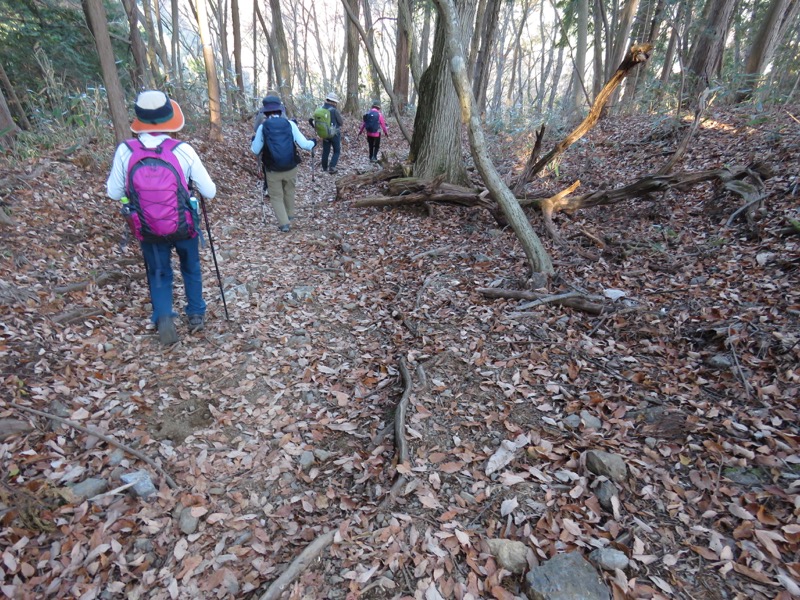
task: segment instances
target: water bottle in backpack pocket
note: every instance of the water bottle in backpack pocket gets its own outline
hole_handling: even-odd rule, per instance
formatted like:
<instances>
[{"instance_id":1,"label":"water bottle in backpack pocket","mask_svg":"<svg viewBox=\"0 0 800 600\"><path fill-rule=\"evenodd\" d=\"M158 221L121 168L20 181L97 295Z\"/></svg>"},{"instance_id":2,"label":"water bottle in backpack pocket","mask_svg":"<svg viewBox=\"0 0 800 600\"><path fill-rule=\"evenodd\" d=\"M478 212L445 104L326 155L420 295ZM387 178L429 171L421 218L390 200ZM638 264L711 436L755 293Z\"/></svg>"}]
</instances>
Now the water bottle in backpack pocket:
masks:
<instances>
[{"instance_id":1,"label":"water bottle in backpack pocket","mask_svg":"<svg viewBox=\"0 0 800 600\"><path fill-rule=\"evenodd\" d=\"M132 153L129 163L126 183L129 211L128 222L133 234L138 240L156 243L171 242L194 238L197 234L198 213L193 208L190 201L190 194L183 171L173 150L181 143L168 137L157 148L148 148L135 138L125 142Z\"/></svg>"}]
</instances>

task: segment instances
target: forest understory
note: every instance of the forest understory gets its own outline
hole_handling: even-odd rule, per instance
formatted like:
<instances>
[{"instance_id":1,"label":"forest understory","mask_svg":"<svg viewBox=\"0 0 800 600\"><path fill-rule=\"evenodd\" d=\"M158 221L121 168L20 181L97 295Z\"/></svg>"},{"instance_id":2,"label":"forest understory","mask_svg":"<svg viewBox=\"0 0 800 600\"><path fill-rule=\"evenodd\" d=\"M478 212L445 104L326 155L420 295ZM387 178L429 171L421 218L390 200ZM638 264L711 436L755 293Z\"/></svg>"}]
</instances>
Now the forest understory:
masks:
<instances>
[{"instance_id":1,"label":"forest understory","mask_svg":"<svg viewBox=\"0 0 800 600\"><path fill-rule=\"evenodd\" d=\"M800 106L756 114L742 108L710 111L675 171L697 171L763 162L773 167L760 201L727 225L743 199L708 183L554 217L563 245L544 239L557 271L549 292L577 291L600 298L606 311L596 316L551 303L525 308L526 301L489 299L480 288L527 289L525 254L509 228L500 228L486 209L438 205L356 209L351 202L380 189L360 189L337 201L335 179L371 170L365 141L348 122L338 175L313 172L307 153L298 175L298 215L289 234L281 233L269 207L264 223L256 160L249 152L249 122L227 130L225 142L214 144L187 134L218 186L218 197L206 204L230 320L226 319L209 245L203 251L207 329L192 336L181 321L178 345L162 348L149 321L148 291L138 246L124 242L123 222L104 188L113 148L58 149L23 163L0 157L0 196L11 221L0 225L0 365L3 381L0 409L2 594L10 598L260 598L305 548L323 541L318 557L287 587L284 598L522 598L523 578L499 568L486 540L499 537L526 543L529 564L539 564L560 552L609 547L624 551L630 562L624 570L602 572L614 598L789 599L800 593L800 433L797 416L800 379ZM662 167L683 136L672 120L637 116L605 118L527 189L532 197L550 196L580 179L580 193L625 185ZM604 481L586 468L585 452L600 450L622 456L628 470L609 509L597 498ZM494 135L491 154L502 173L518 172L527 158L519 135ZM121 475L147 470L158 491L144 499L124 485ZM409 461L400 462L394 425L400 401L407 401L404 434ZM513 460L487 475L487 464L505 441L517 442ZM395 130L382 149L402 158L407 152ZM99 480L90 497L76 495L74 485ZM546 236L539 213L528 208L535 229ZM178 275L174 297L180 313L184 301Z\"/></svg>"}]
</instances>

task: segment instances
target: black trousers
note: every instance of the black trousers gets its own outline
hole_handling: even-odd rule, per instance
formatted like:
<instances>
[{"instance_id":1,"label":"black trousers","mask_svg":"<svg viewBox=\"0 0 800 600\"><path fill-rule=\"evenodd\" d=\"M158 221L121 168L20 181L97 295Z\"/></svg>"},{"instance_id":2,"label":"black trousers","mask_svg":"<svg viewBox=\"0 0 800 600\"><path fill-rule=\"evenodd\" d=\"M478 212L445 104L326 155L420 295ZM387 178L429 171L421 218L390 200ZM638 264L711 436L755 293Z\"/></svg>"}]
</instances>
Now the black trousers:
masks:
<instances>
[{"instance_id":1,"label":"black trousers","mask_svg":"<svg viewBox=\"0 0 800 600\"><path fill-rule=\"evenodd\" d=\"M368 135L367 137L370 159L373 160L377 160L380 146L381 138L380 136L373 137Z\"/></svg>"}]
</instances>

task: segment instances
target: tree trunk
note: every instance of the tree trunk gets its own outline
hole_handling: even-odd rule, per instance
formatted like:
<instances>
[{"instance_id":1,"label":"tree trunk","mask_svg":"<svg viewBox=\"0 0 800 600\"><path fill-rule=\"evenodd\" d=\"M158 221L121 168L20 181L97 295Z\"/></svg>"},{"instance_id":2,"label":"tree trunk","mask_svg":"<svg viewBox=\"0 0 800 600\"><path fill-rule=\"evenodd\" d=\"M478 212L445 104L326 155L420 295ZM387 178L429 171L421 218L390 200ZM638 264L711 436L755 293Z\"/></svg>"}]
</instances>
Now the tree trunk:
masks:
<instances>
[{"instance_id":1,"label":"tree trunk","mask_svg":"<svg viewBox=\"0 0 800 600\"><path fill-rule=\"evenodd\" d=\"M367 45L367 35L357 20L356 16L351 10L347 0L341 0L349 21L355 26L356 34L360 35L371 62L378 74L390 99L391 108L394 112L399 127L406 140L411 144L411 137L404 126L400 116L397 100L394 97L390 86L383 74L371 46Z\"/></svg>"},{"instance_id":2,"label":"tree trunk","mask_svg":"<svg viewBox=\"0 0 800 600\"><path fill-rule=\"evenodd\" d=\"M270 4L272 16L272 25L271 48L272 48L278 88L288 116L293 117L296 111L292 94L292 73L280 4L280 0L270 0Z\"/></svg>"},{"instance_id":3,"label":"tree trunk","mask_svg":"<svg viewBox=\"0 0 800 600\"><path fill-rule=\"evenodd\" d=\"M440 13L440 20L445 44L443 48L447 53L453 80L460 106L462 119L467 123L473 158L488 188L498 202L525 251L531 272L550 274L554 272L551 260L519 204L509 190L502 182L489 156L478 113L472 96L462 49L465 32L456 30L456 9L452 0L436 0ZM461 19L466 15L460 14Z\"/></svg>"},{"instance_id":4,"label":"tree trunk","mask_svg":"<svg viewBox=\"0 0 800 600\"><path fill-rule=\"evenodd\" d=\"M740 91L737 95L737 101L741 102L750 98L762 75L766 66L772 59L776 49L786 31L788 24L793 22L800 7L800 0L772 0L764 19L759 28L751 46L745 66L744 75L747 89Z\"/></svg>"},{"instance_id":5,"label":"tree trunk","mask_svg":"<svg viewBox=\"0 0 800 600\"><path fill-rule=\"evenodd\" d=\"M372 19L369 0L363 0L364 21L367 34L367 44L374 48L375 37L374 32L374 25ZM369 71L369 86L371 99L380 99L381 82L377 70L370 60Z\"/></svg>"},{"instance_id":6,"label":"tree trunk","mask_svg":"<svg viewBox=\"0 0 800 600\"><path fill-rule=\"evenodd\" d=\"M409 157L414 163L414 175L424 179L432 179L443 174L446 182L465 185L468 180L466 169L463 161L461 138L462 128L459 116L459 102L450 72L446 55L445 25L439 5L439 13L436 24L431 63L423 74L419 91L419 99ZM469 37L469 28L473 21L472 16L475 6L475 0L460 0L458 10L461 29L454 33L457 43L465 44Z\"/></svg>"},{"instance_id":7,"label":"tree trunk","mask_svg":"<svg viewBox=\"0 0 800 600\"><path fill-rule=\"evenodd\" d=\"M132 78L134 89L138 90L144 88L150 90L153 86L147 62L147 52L138 27L138 11L135 0L123 0L123 6L128 19L130 33L129 35L132 55L134 60L134 68Z\"/></svg>"},{"instance_id":8,"label":"tree trunk","mask_svg":"<svg viewBox=\"0 0 800 600\"><path fill-rule=\"evenodd\" d=\"M241 25L239 14L239 0L231 0L232 21L234 49L233 51L236 86L236 91L237 103L241 114L245 115L245 103L244 99L245 95L242 55Z\"/></svg>"},{"instance_id":9,"label":"tree trunk","mask_svg":"<svg viewBox=\"0 0 800 600\"><path fill-rule=\"evenodd\" d=\"M588 43L588 0L579 0L577 8L577 36L574 71L573 78L573 93L571 98L572 110L576 113L580 111L581 106L586 98L584 79L586 71L586 63Z\"/></svg>"},{"instance_id":10,"label":"tree trunk","mask_svg":"<svg viewBox=\"0 0 800 600\"><path fill-rule=\"evenodd\" d=\"M626 53L630 46L629 39L634 18L639 4L639 0L626 0L619 25L618 25L613 43L613 51L611 57L611 64L614 65L620 64L626 55ZM616 90L609 99L609 105L615 103L619 90Z\"/></svg>"},{"instance_id":11,"label":"tree trunk","mask_svg":"<svg viewBox=\"0 0 800 600\"><path fill-rule=\"evenodd\" d=\"M698 97L700 93L714 78L724 50L724 45L736 0L706 0L707 4L704 10L704 17L692 48L688 69L688 74L690 78L688 92L690 98Z\"/></svg>"},{"instance_id":12,"label":"tree trunk","mask_svg":"<svg viewBox=\"0 0 800 600\"><path fill-rule=\"evenodd\" d=\"M209 102L210 132L209 138L213 141L222 141L222 124L220 100L220 91L210 38L206 0L197 0L197 18L207 81L208 96Z\"/></svg>"},{"instance_id":13,"label":"tree trunk","mask_svg":"<svg viewBox=\"0 0 800 600\"><path fill-rule=\"evenodd\" d=\"M170 62L166 47L163 26L161 15L161 9L160 4L161 0L154 0L154 12L158 33L158 41L157 52L161 60L165 70L169 70Z\"/></svg>"},{"instance_id":14,"label":"tree trunk","mask_svg":"<svg viewBox=\"0 0 800 600\"><path fill-rule=\"evenodd\" d=\"M592 94L593 99L597 97L603 87L604 79L603 47L602 43L603 21L605 17L604 8L602 0L594 0L593 20L594 26L594 35L593 54L594 72Z\"/></svg>"},{"instance_id":15,"label":"tree trunk","mask_svg":"<svg viewBox=\"0 0 800 600\"><path fill-rule=\"evenodd\" d=\"M640 6L640 14L633 31L633 38L635 42L643 41L655 46L663 18L665 0L648 0ZM622 104L632 105L641 86L650 63L648 62L636 67L626 81Z\"/></svg>"},{"instance_id":16,"label":"tree trunk","mask_svg":"<svg viewBox=\"0 0 800 600\"><path fill-rule=\"evenodd\" d=\"M12 116L16 118L16 125L23 130L31 130L31 125L26 114L6 73L0 61L0 91L4 90L7 97L7 107L10 111ZM0 125L0 131L5 130L4 126Z\"/></svg>"},{"instance_id":17,"label":"tree trunk","mask_svg":"<svg viewBox=\"0 0 800 600\"><path fill-rule=\"evenodd\" d=\"M259 57L261 53L258 44L258 30L257 26L258 14L258 4L259 0L253 0L252 23L252 45L254 50L253 55L253 96L258 97L259 95Z\"/></svg>"},{"instance_id":18,"label":"tree trunk","mask_svg":"<svg viewBox=\"0 0 800 600\"><path fill-rule=\"evenodd\" d=\"M172 37L172 66L176 79L174 83L176 87L176 95L180 100L183 96L183 74L180 44L180 17L179 13L178 0L171 0Z\"/></svg>"},{"instance_id":19,"label":"tree trunk","mask_svg":"<svg viewBox=\"0 0 800 600\"><path fill-rule=\"evenodd\" d=\"M9 147L19 131L19 128L12 118L10 110L3 92L2 87L0 87L0 148L5 148ZM0 70L2 66L0 63Z\"/></svg>"},{"instance_id":20,"label":"tree trunk","mask_svg":"<svg viewBox=\"0 0 800 600\"><path fill-rule=\"evenodd\" d=\"M164 79L160 67L156 50L158 46L158 43L152 18L152 12L150 0L143 0L143 12L145 24L145 30L147 34L147 42L146 47L150 70L153 78L154 86L158 88L162 87Z\"/></svg>"},{"instance_id":21,"label":"tree trunk","mask_svg":"<svg viewBox=\"0 0 800 600\"><path fill-rule=\"evenodd\" d=\"M488 0L484 21L477 21L476 29L480 28L481 33L479 49L477 53L474 67L473 84L472 88L477 104L479 114L485 113L491 56L495 45L498 26L500 9L502 5L501 0Z\"/></svg>"},{"instance_id":22,"label":"tree trunk","mask_svg":"<svg viewBox=\"0 0 800 600\"><path fill-rule=\"evenodd\" d=\"M346 26L346 51L347 59L346 96L344 105L342 109L343 112L352 116L356 116L360 113L359 98L359 43L358 34L356 26L359 17L360 5L359 0L345 0L348 4L348 13L352 13L355 19L348 19Z\"/></svg>"},{"instance_id":23,"label":"tree trunk","mask_svg":"<svg viewBox=\"0 0 800 600\"><path fill-rule=\"evenodd\" d=\"M393 91L396 100L400 105L397 110L404 115L409 99L409 88L410 40L409 30L412 24L406 20L410 17L409 0L397 0L398 8L398 13L396 31L395 64Z\"/></svg>"},{"instance_id":24,"label":"tree trunk","mask_svg":"<svg viewBox=\"0 0 800 600\"><path fill-rule=\"evenodd\" d=\"M208 0L211 12L214 18L214 22L217 27L217 37L222 65L221 92L221 101L227 106L234 105L231 101L231 90L234 87L230 81L232 71L230 63L230 55L228 49L227 8L227 0L218 0L218 3L213 0Z\"/></svg>"},{"instance_id":25,"label":"tree trunk","mask_svg":"<svg viewBox=\"0 0 800 600\"><path fill-rule=\"evenodd\" d=\"M130 136L129 124L124 95L117 71L114 53L108 30L108 24L105 9L101 0L82 0L83 9L89 29L93 35L99 59L109 105L116 142L120 143Z\"/></svg>"}]
</instances>

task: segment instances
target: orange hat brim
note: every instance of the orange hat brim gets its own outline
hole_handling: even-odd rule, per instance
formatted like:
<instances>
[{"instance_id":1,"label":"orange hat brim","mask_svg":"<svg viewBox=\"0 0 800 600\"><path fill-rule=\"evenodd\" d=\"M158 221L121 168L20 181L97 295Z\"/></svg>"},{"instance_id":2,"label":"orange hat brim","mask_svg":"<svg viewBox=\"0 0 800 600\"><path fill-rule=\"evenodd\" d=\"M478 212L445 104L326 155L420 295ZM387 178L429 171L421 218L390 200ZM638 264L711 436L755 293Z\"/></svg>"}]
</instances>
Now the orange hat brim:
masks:
<instances>
[{"instance_id":1,"label":"orange hat brim","mask_svg":"<svg viewBox=\"0 0 800 600\"><path fill-rule=\"evenodd\" d=\"M168 132L176 132L181 130L185 124L184 116L180 107L176 101L170 100L173 110L173 117L167 121L162 123L154 124L142 122L137 118L134 119L130 126L131 131L135 133Z\"/></svg>"}]
</instances>

